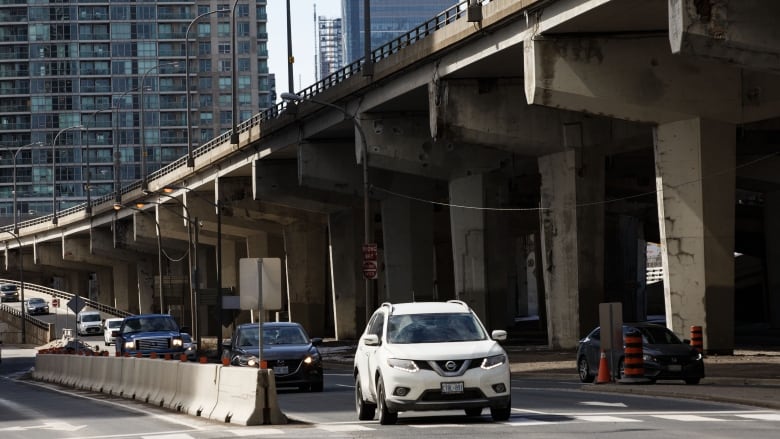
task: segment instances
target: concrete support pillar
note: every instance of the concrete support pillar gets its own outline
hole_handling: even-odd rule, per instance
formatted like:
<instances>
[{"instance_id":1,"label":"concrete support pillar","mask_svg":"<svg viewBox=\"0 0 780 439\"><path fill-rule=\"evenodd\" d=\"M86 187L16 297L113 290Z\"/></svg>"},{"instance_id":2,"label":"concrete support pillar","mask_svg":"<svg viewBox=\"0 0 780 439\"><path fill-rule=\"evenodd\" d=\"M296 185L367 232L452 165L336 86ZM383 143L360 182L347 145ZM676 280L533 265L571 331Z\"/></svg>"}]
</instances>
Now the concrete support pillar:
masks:
<instances>
[{"instance_id":1,"label":"concrete support pillar","mask_svg":"<svg viewBox=\"0 0 780 439\"><path fill-rule=\"evenodd\" d=\"M483 211L476 209L467 209L451 208L451 222L454 272L456 297L465 302L479 315L481 319L485 319L487 310L486 301L487 285L485 259L485 220ZM450 181L450 199L452 204L479 207L484 207L484 175L478 174Z\"/></svg>"},{"instance_id":2,"label":"concrete support pillar","mask_svg":"<svg viewBox=\"0 0 780 439\"><path fill-rule=\"evenodd\" d=\"M427 301L433 299L435 277L433 270L434 255L433 242L433 210L430 204L399 197L389 197L381 202L381 209L384 255L386 290L389 295L386 300L393 302Z\"/></svg>"},{"instance_id":3,"label":"concrete support pillar","mask_svg":"<svg viewBox=\"0 0 780 439\"><path fill-rule=\"evenodd\" d=\"M113 289L115 293L115 303L117 308L127 310L131 312L134 310L138 311L137 296L134 301L130 294L130 291L135 291L135 288L129 288L131 281L131 279L135 277L135 266L130 264L117 264L113 270ZM131 268L132 267L133 272L131 275Z\"/></svg>"},{"instance_id":4,"label":"concrete support pillar","mask_svg":"<svg viewBox=\"0 0 780 439\"><path fill-rule=\"evenodd\" d=\"M767 312L768 321L772 328L780 328L780 230L777 226L780 222L780 191L769 192L764 194L764 225L767 275L768 307Z\"/></svg>"},{"instance_id":5,"label":"concrete support pillar","mask_svg":"<svg viewBox=\"0 0 780 439\"><path fill-rule=\"evenodd\" d=\"M362 210L345 210L328 215L328 219L331 277L332 302L334 306L334 320L335 338L340 339L357 339L365 324L365 285L360 268L362 235L358 232L362 230Z\"/></svg>"},{"instance_id":6,"label":"concrete support pillar","mask_svg":"<svg viewBox=\"0 0 780 439\"><path fill-rule=\"evenodd\" d=\"M542 258L546 305L548 341L552 348L575 348L579 338L598 323L598 304L603 301L604 241L604 220L603 205L597 202L604 198L604 176L603 155L595 149L578 148L538 158L539 171L541 175L541 208Z\"/></svg>"},{"instance_id":7,"label":"concrete support pillar","mask_svg":"<svg viewBox=\"0 0 780 439\"><path fill-rule=\"evenodd\" d=\"M290 320L301 323L312 336L321 336L325 334L326 308L327 280L326 265L326 233L323 224L299 220L284 226L284 243L286 268L288 305Z\"/></svg>"},{"instance_id":8,"label":"concrete support pillar","mask_svg":"<svg viewBox=\"0 0 780 439\"><path fill-rule=\"evenodd\" d=\"M136 269L137 286L135 290L140 304L140 313L155 313L160 312L158 292L154 290L155 278L157 271L157 259L146 259L140 261L135 265Z\"/></svg>"},{"instance_id":9,"label":"concrete support pillar","mask_svg":"<svg viewBox=\"0 0 780 439\"><path fill-rule=\"evenodd\" d=\"M239 266L239 258L237 253L238 249L237 241L230 239L222 239L222 287L225 289L237 288L238 284L238 273L235 268Z\"/></svg>"},{"instance_id":10,"label":"concrete support pillar","mask_svg":"<svg viewBox=\"0 0 780 439\"><path fill-rule=\"evenodd\" d=\"M703 326L704 347L707 352L731 353L734 347L734 250L735 210L735 173L736 134L734 125L702 119L690 119L658 125L656 132L655 156L659 222L664 273L664 287L667 325L679 335L688 338L691 324Z\"/></svg>"}]
</instances>

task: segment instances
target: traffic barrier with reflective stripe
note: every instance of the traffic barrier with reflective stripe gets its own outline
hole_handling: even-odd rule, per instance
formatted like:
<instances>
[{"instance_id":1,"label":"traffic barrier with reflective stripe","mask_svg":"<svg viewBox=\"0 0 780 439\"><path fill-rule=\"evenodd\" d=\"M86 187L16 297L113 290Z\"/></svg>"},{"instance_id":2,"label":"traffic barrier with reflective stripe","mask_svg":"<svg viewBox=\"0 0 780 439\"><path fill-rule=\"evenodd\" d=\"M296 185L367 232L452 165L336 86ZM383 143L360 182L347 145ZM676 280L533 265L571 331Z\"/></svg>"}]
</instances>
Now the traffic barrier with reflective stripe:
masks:
<instances>
[{"instance_id":1,"label":"traffic barrier with reflective stripe","mask_svg":"<svg viewBox=\"0 0 780 439\"><path fill-rule=\"evenodd\" d=\"M643 347L642 342L642 336L640 332L635 330L631 330L625 334L624 339L625 349L624 347L623 376L619 380L620 383L633 383L637 384L650 382L650 380L644 377Z\"/></svg>"},{"instance_id":2,"label":"traffic barrier with reflective stripe","mask_svg":"<svg viewBox=\"0 0 780 439\"><path fill-rule=\"evenodd\" d=\"M698 350L699 353L703 353L703 334L701 326L691 326L690 331L691 338L690 343L691 347Z\"/></svg>"}]
</instances>

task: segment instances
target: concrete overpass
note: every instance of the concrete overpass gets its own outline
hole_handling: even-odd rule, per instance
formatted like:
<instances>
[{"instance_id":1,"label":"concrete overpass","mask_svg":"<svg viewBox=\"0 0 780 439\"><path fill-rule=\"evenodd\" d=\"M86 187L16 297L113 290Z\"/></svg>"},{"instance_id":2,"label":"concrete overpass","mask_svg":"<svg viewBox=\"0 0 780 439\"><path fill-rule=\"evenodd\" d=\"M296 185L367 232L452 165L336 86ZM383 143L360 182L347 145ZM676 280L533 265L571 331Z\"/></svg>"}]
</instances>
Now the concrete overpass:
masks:
<instances>
[{"instance_id":1,"label":"concrete overpass","mask_svg":"<svg viewBox=\"0 0 780 439\"><path fill-rule=\"evenodd\" d=\"M739 321L780 327L777 229L770 226L779 218L777 149L779 40L773 21L780 9L773 0L730 2L687 0L491 0L468 12L462 4L372 53L373 75L364 75L362 60L298 93L304 101L279 105L238 126L238 144L226 133L193 151L194 167L187 167L187 156L149 176L147 192L137 182L113 197L21 224L18 242L5 236L5 268L10 278L23 260L24 274L36 283L77 292L132 312L169 311L205 335L218 334L215 299L218 284L236 292L239 257L281 257L285 268L285 313L316 335L355 338L363 328L366 312L381 302L458 298L469 303L492 328L511 328L526 320L538 321L551 347L571 348L586 331L598 324L598 303L622 301L625 320L643 319L658 308L674 331L687 338L690 325L703 325L706 351L731 352ZM380 273L366 295L360 266L364 229L362 152L365 144L369 187L368 235L379 247ZM647 241L660 243L664 272L662 300L656 301L644 282ZM188 287L189 266L198 266L195 287ZM167 186L178 187L171 196L159 194Z\"/></svg>"}]
</instances>

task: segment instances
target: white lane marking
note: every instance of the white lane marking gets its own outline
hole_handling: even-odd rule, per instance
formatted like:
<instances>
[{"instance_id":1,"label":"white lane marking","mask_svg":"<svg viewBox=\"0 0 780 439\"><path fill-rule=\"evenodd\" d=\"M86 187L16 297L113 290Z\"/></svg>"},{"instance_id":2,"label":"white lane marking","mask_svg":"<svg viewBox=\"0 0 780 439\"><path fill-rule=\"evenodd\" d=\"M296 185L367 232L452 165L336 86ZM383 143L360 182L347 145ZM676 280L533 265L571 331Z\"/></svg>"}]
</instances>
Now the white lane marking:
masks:
<instances>
[{"instance_id":1,"label":"white lane marking","mask_svg":"<svg viewBox=\"0 0 780 439\"><path fill-rule=\"evenodd\" d=\"M651 415L657 418L671 420L687 422L701 422L720 421L724 421L724 419L715 418L696 415L691 415L680 414L676 415Z\"/></svg>"},{"instance_id":2,"label":"white lane marking","mask_svg":"<svg viewBox=\"0 0 780 439\"><path fill-rule=\"evenodd\" d=\"M576 416L576 419L589 422L607 422L611 423L632 422L642 422L641 420L612 416L608 416L604 415L602 416Z\"/></svg>"},{"instance_id":3,"label":"white lane marking","mask_svg":"<svg viewBox=\"0 0 780 439\"><path fill-rule=\"evenodd\" d=\"M535 419L527 418L520 418L518 419L514 419L508 422L505 422L502 424L517 427L534 426L541 425L547 425L559 423L560 422L556 422L540 421Z\"/></svg>"},{"instance_id":4,"label":"white lane marking","mask_svg":"<svg viewBox=\"0 0 780 439\"><path fill-rule=\"evenodd\" d=\"M409 427L417 428L421 429L438 428L443 428L462 427L466 427L466 425L458 424L427 424L425 425L409 425Z\"/></svg>"},{"instance_id":5,"label":"white lane marking","mask_svg":"<svg viewBox=\"0 0 780 439\"><path fill-rule=\"evenodd\" d=\"M195 439L191 436L186 434L156 434L152 436L139 436L144 439L150 438L149 439L155 438L153 439Z\"/></svg>"},{"instance_id":6,"label":"white lane marking","mask_svg":"<svg viewBox=\"0 0 780 439\"><path fill-rule=\"evenodd\" d=\"M314 427L321 429L331 432L343 432L366 431L371 431L375 430L374 428L366 427L362 425L348 424L335 425L331 424L319 424Z\"/></svg>"},{"instance_id":7,"label":"white lane marking","mask_svg":"<svg viewBox=\"0 0 780 439\"><path fill-rule=\"evenodd\" d=\"M585 402L580 402L577 404L592 406L616 407L623 407L623 408L627 407L627 405L623 403L619 402L618 403L614 403L595 401L583 401Z\"/></svg>"},{"instance_id":8,"label":"white lane marking","mask_svg":"<svg viewBox=\"0 0 780 439\"><path fill-rule=\"evenodd\" d=\"M736 416L749 419L761 420L772 421L780 421L780 414L766 413L768 414L737 414Z\"/></svg>"},{"instance_id":9,"label":"white lane marking","mask_svg":"<svg viewBox=\"0 0 780 439\"><path fill-rule=\"evenodd\" d=\"M239 430L235 429L231 430L225 430L235 435L233 436L244 437L270 435L279 435L284 434L283 430L275 428L249 428L245 430Z\"/></svg>"}]
</instances>

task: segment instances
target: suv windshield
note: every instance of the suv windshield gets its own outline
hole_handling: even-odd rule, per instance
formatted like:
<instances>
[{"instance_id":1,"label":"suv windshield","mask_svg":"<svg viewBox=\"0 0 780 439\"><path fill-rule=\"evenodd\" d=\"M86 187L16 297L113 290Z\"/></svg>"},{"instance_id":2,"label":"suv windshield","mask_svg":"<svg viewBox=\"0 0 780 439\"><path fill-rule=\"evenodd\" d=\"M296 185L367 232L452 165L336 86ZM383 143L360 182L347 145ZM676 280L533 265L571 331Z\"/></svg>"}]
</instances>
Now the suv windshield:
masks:
<instances>
[{"instance_id":1,"label":"suv windshield","mask_svg":"<svg viewBox=\"0 0 780 439\"><path fill-rule=\"evenodd\" d=\"M412 343L431 343L450 342L479 341L487 339L485 333L472 314L468 313L445 313L440 314L418 314L394 315L389 318L387 333L387 339L389 343L407 344Z\"/></svg>"},{"instance_id":2,"label":"suv windshield","mask_svg":"<svg viewBox=\"0 0 780 439\"><path fill-rule=\"evenodd\" d=\"M129 319L125 321L123 332L125 334L137 332L173 331L179 331L179 328L173 319L168 317L144 317L146 318Z\"/></svg>"},{"instance_id":3,"label":"suv windshield","mask_svg":"<svg viewBox=\"0 0 780 439\"><path fill-rule=\"evenodd\" d=\"M98 314L86 314L82 316L82 322L93 322L100 321L102 317Z\"/></svg>"}]
</instances>

